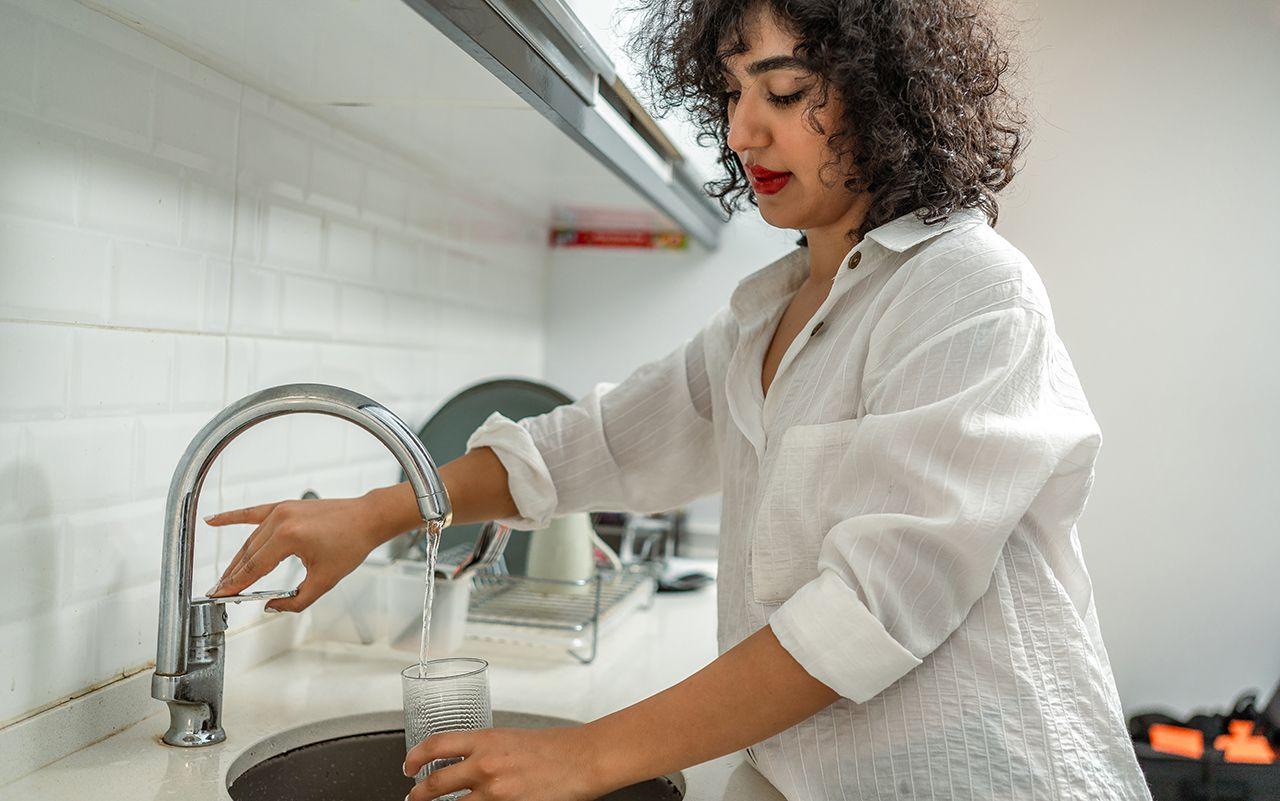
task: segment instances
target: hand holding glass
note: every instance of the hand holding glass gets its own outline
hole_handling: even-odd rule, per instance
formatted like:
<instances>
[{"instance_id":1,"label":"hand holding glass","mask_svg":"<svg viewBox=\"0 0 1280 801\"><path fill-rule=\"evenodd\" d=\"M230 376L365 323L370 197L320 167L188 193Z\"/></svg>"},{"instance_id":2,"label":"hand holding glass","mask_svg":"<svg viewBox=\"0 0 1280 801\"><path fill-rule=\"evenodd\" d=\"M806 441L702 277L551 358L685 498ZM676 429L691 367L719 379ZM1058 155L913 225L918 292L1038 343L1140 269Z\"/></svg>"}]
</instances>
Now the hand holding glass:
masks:
<instances>
[{"instance_id":1,"label":"hand holding glass","mask_svg":"<svg viewBox=\"0 0 1280 801\"><path fill-rule=\"evenodd\" d=\"M431 660L405 668L401 673L405 722L406 750L410 750L427 737L440 732L492 728L492 714L486 662L482 659L457 657ZM420 782L433 772L461 761L461 757L434 760L425 766L414 779ZM463 797L464 791L441 797L449 801Z\"/></svg>"}]
</instances>

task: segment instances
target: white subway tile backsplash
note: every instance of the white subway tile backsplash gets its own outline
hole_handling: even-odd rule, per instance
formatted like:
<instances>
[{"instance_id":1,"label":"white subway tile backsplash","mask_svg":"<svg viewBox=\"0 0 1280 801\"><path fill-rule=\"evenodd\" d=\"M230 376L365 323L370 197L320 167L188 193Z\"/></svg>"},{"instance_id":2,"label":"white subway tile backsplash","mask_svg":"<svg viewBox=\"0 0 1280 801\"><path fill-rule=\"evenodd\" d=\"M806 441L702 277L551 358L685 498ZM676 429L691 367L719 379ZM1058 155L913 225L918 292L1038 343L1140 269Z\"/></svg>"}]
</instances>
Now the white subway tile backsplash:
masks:
<instances>
[{"instance_id":1,"label":"white subway tile backsplash","mask_svg":"<svg viewBox=\"0 0 1280 801\"><path fill-rule=\"evenodd\" d=\"M327 263L329 271L335 274L361 280L371 280L374 274L373 236L369 229L330 219L326 224L327 244Z\"/></svg>"},{"instance_id":2,"label":"white subway tile backsplash","mask_svg":"<svg viewBox=\"0 0 1280 801\"><path fill-rule=\"evenodd\" d=\"M346 428L354 425L348 421L318 414L300 414L291 416L288 443L291 475L303 475L306 470L328 465L341 464L344 458Z\"/></svg>"},{"instance_id":3,"label":"white subway tile backsplash","mask_svg":"<svg viewBox=\"0 0 1280 801\"><path fill-rule=\"evenodd\" d=\"M185 247L222 257L230 257L232 250L234 198L232 189L204 181L188 180L183 188L182 229L182 243Z\"/></svg>"},{"instance_id":4,"label":"white subway tile backsplash","mask_svg":"<svg viewBox=\"0 0 1280 801\"><path fill-rule=\"evenodd\" d=\"M275 271L238 265L233 268L231 282L231 312L228 331L238 334L256 333L263 334L273 334L279 329L279 276Z\"/></svg>"},{"instance_id":5,"label":"white subway tile backsplash","mask_svg":"<svg viewBox=\"0 0 1280 801\"><path fill-rule=\"evenodd\" d=\"M16 8L4 6L5 24L0 27L0 104L15 108L28 109L34 106L35 64L36 66L41 24L36 18Z\"/></svg>"},{"instance_id":6,"label":"white subway tile backsplash","mask_svg":"<svg viewBox=\"0 0 1280 801\"><path fill-rule=\"evenodd\" d=\"M105 320L108 294L108 240L95 234L60 227L0 219L0 315L25 319L97 323Z\"/></svg>"},{"instance_id":7,"label":"white subway tile backsplash","mask_svg":"<svg viewBox=\"0 0 1280 801\"><path fill-rule=\"evenodd\" d=\"M236 398L225 398L226 370L226 341L223 337L178 335L174 338L176 346L174 392L174 409L210 410L219 408Z\"/></svg>"},{"instance_id":8,"label":"white subway tile backsplash","mask_svg":"<svg viewBox=\"0 0 1280 801\"><path fill-rule=\"evenodd\" d=\"M69 515L66 522L63 577L63 600L74 603L88 601L159 580L165 500L162 494L144 501L87 511Z\"/></svg>"},{"instance_id":9,"label":"white subway tile backsplash","mask_svg":"<svg viewBox=\"0 0 1280 801\"><path fill-rule=\"evenodd\" d=\"M147 416L139 418L136 427L136 476L134 482L134 496L161 499L166 496L175 468L192 439L212 417L213 413L190 413L186 414Z\"/></svg>"},{"instance_id":10,"label":"white subway tile backsplash","mask_svg":"<svg viewBox=\"0 0 1280 801\"><path fill-rule=\"evenodd\" d=\"M230 304L231 265L230 261L213 256L206 263L206 275L203 299L204 303L203 315L200 330L209 333L227 333L229 326Z\"/></svg>"},{"instance_id":11,"label":"white subway tile backsplash","mask_svg":"<svg viewBox=\"0 0 1280 801\"><path fill-rule=\"evenodd\" d=\"M22 437L23 432L20 424L0 421L0 524L17 519L22 516L23 510L20 504L20 476L23 468ZM6 415L2 419L6 421L10 418Z\"/></svg>"},{"instance_id":12,"label":"white subway tile backsplash","mask_svg":"<svg viewBox=\"0 0 1280 801\"><path fill-rule=\"evenodd\" d=\"M375 255L376 276L379 284L397 291L415 291L415 273L418 268L418 243L406 237L391 233L381 232L377 236Z\"/></svg>"},{"instance_id":13,"label":"white subway tile backsplash","mask_svg":"<svg viewBox=\"0 0 1280 801\"><path fill-rule=\"evenodd\" d=\"M424 186L413 186L410 192L407 216L410 225L436 235L447 235L449 231L448 220L448 211L450 199L446 194Z\"/></svg>"},{"instance_id":14,"label":"white subway tile backsplash","mask_svg":"<svg viewBox=\"0 0 1280 801\"><path fill-rule=\"evenodd\" d=\"M392 341L417 348L431 348L435 346L436 320L435 311L439 303L414 295L391 292L388 296L388 323Z\"/></svg>"},{"instance_id":15,"label":"white subway tile backsplash","mask_svg":"<svg viewBox=\"0 0 1280 801\"><path fill-rule=\"evenodd\" d=\"M443 295L462 303L472 303L476 299L479 275L484 266L475 259L459 251L450 251L446 254L442 285Z\"/></svg>"},{"instance_id":16,"label":"white subway tile backsplash","mask_svg":"<svg viewBox=\"0 0 1280 801\"><path fill-rule=\"evenodd\" d=\"M68 379L72 348L72 331L65 326L0 323L0 386L5 388L0 395L0 415L7 420L30 418L54 419L66 416L68 404Z\"/></svg>"},{"instance_id":17,"label":"white subway tile backsplash","mask_svg":"<svg viewBox=\"0 0 1280 801\"><path fill-rule=\"evenodd\" d=\"M404 181L382 170L370 169L367 175L364 206L366 217L393 225L403 225L407 210L408 189Z\"/></svg>"},{"instance_id":18,"label":"white subway tile backsplash","mask_svg":"<svg viewBox=\"0 0 1280 801\"><path fill-rule=\"evenodd\" d=\"M0 720L10 720L28 711L59 700L107 678L98 675L94 665L98 638L96 603L81 603L76 605L45 607L28 616L0 624L0 641L6 644L0 651L0 673L8 679L0 688Z\"/></svg>"},{"instance_id":19,"label":"white subway tile backsplash","mask_svg":"<svg viewBox=\"0 0 1280 801\"><path fill-rule=\"evenodd\" d=\"M33 216L40 219L68 223L73 222L75 207L76 177L78 156L75 140L52 126L33 123L15 114L0 112L0 209Z\"/></svg>"},{"instance_id":20,"label":"white subway tile backsplash","mask_svg":"<svg viewBox=\"0 0 1280 801\"><path fill-rule=\"evenodd\" d=\"M359 497L374 486L363 484L363 469L359 466L350 466L345 464L341 467L322 469L300 470L299 474L308 488L312 489L323 499Z\"/></svg>"},{"instance_id":21,"label":"white subway tile backsplash","mask_svg":"<svg viewBox=\"0 0 1280 801\"><path fill-rule=\"evenodd\" d=\"M71 406L74 414L86 415L160 412L170 408L174 369L173 363L175 343L172 335L123 330L85 329L76 332Z\"/></svg>"},{"instance_id":22,"label":"white subway tile backsplash","mask_svg":"<svg viewBox=\"0 0 1280 801\"><path fill-rule=\"evenodd\" d=\"M385 336L386 326L386 300L383 292L363 287L348 285L341 289L339 333L343 338L361 341L380 340Z\"/></svg>"},{"instance_id":23,"label":"white subway tile backsplash","mask_svg":"<svg viewBox=\"0 0 1280 801\"><path fill-rule=\"evenodd\" d=\"M346 447L346 459L348 465L364 465L371 462L397 464L395 459L381 442L365 430L357 428L348 433ZM387 405L386 401L372 394L374 400ZM391 410L395 412L394 405L390 405Z\"/></svg>"},{"instance_id":24,"label":"white subway tile backsplash","mask_svg":"<svg viewBox=\"0 0 1280 801\"><path fill-rule=\"evenodd\" d=\"M98 418L94 419L73 419L25 424L25 447L19 478L21 516L28 519L81 510L131 500L134 449L133 420L129 418Z\"/></svg>"},{"instance_id":25,"label":"white subway tile backsplash","mask_svg":"<svg viewBox=\"0 0 1280 801\"><path fill-rule=\"evenodd\" d=\"M318 382L341 386L363 392L368 383L368 347L338 343L324 343L319 346L319 362L315 375Z\"/></svg>"},{"instance_id":26,"label":"white subway tile backsplash","mask_svg":"<svg viewBox=\"0 0 1280 801\"><path fill-rule=\"evenodd\" d=\"M156 624L157 611L159 607L159 582L154 580L113 593L98 601L96 613L98 631L93 654L92 668L97 675L105 676L128 673L143 669L148 661L155 658L158 630ZM154 560L158 566L159 557L157 553Z\"/></svg>"},{"instance_id":27,"label":"white subway tile backsplash","mask_svg":"<svg viewBox=\"0 0 1280 801\"><path fill-rule=\"evenodd\" d=\"M271 264L311 271L319 271L321 259L321 222L319 217L301 210L277 204L269 204L264 208L263 261Z\"/></svg>"},{"instance_id":28,"label":"white subway tile backsplash","mask_svg":"<svg viewBox=\"0 0 1280 801\"><path fill-rule=\"evenodd\" d=\"M226 376L225 399L228 404L244 397L258 388L253 375L256 358L255 351L255 340L247 337L229 336L224 339L226 346Z\"/></svg>"},{"instance_id":29,"label":"white subway tile backsplash","mask_svg":"<svg viewBox=\"0 0 1280 801\"><path fill-rule=\"evenodd\" d=\"M238 156L239 180L248 187L264 190L283 197L301 200L306 192L309 164L309 144L305 138L275 122L257 114L241 112Z\"/></svg>"},{"instance_id":30,"label":"white subway tile backsplash","mask_svg":"<svg viewBox=\"0 0 1280 801\"><path fill-rule=\"evenodd\" d=\"M35 615L43 610L56 607L59 602L59 591L65 582L63 577L64 527L62 518L44 518L38 520L0 526L0 551L11 568L6 573L6 580L0 583L0 627L8 623Z\"/></svg>"},{"instance_id":31,"label":"white subway tile backsplash","mask_svg":"<svg viewBox=\"0 0 1280 801\"><path fill-rule=\"evenodd\" d=\"M132 57L104 46L76 33L45 25L36 63L37 101L49 119L65 124L106 141L146 151L151 145L151 110L154 87L154 69Z\"/></svg>"},{"instance_id":32,"label":"white subway tile backsplash","mask_svg":"<svg viewBox=\"0 0 1280 801\"><path fill-rule=\"evenodd\" d=\"M317 344L308 341L290 340L262 340L256 343L254 354L255 361L252 373L253 390L290 383L315 382L316 368L318 357Z\"/></svg>"},{"instance_id":33,"label":"white subway tile backsplash","mask_svg":"<svg viewBox=\"0 0 1280 801\"><path fill-rule=\"evenodd\" d=\"M363 191L365 168L357 159L336 149L315 143L312 150L309 201L317 206L354 216L358 211Z\"/></svg>"},{"instance_id":34,"label":"white subway tile backsplash","mask_svg":"<svg viewBox=\"0 0 1280 801\"><path fill-rule=\"evenodd\" d=\"M138 157L115 157L97 151L89 156L84 192L84 222L109 234L133 236L167 244L178 244L181 205L181 184L177 169L150 158Z\"/></svg>"},{"instance_id":35,"label":"white subway tile backsplash","mask_svg":"<svg viewBox=\"0 0 1280 801\"><path fill-rule=\"evenodd\" d=\"M113 247L114 276L110 317L112 323L118 325L186 330L198 330L201 324L206 280L205 259L201 254L146 242L119 241Z\"/></svg>"},{"instance_id":36,"label":"white subway tile backsplash","mask_svg":"<svg viewBox=\"0 0 1280 801\"><path fill-rule=\"evenodd\" d=\"M284 333L294 335L308 335L323 339L333 336L337 320L337 286L327 280L285 275L283 279L283 292L281 306L281 328Z\"/></svg>"},{"instance_id":37,"label":"white subway tile backsplash","mask_svg":"<svg viewBox=\"0 0 1280 801\"><path fill-rule=\"evenodd\" d=\"M226 485L247 482L257 479L287 475L289 457L288 446L289 421L287 416L268 419L246 430L228 445L221 456L224 486L224 494Z\"/></svg>"},{"instance_id":38,"label":"white subway tile backsplash","mask_svg":"<svg viewBox=\"0 0 1280 801\"><path fill-rule=\"evenodd\" d=\"M384 403L416 429L447 395L494 369L537 374L541 364L541 297L529 297L544 271L541 235L499 208L485 211L429 174L299 108L221 75L114 19L75 3L0 0L0 319L0 495L0 597L0 721L7 721L144 665L154 654L156 593L165 500L173 472L192 437L226 404L270 385L315 381L347 387ZM206 477L199 513L299 497L309 486L327 497L350 497L397 480L401 468L379 442L352 424L320 415L287 415L252 427L229 445ZM195 591L204 592L253 526L216 529L197 523ZM256 4L239 2L198 18L164 17L196 39L238 41ZM316 65L286 48L267 70L297 80L301 95ZM258 586L296 586L303 568L293 559ZM256 608L233 610L233 626L257 619ZM507 318L493 322L482 311L491 300ZM160 0L125 0L154 15Z\"/></svg>"},{"instance_id":39,"label":"white subway tile backsplash","mask_svg":"<svg viewBox=\"0 0 1280 801\"><path fill-rule=\"evenodd\" d=\"M156 154L204 171L224 175L230 175L237 139L237 105L227 99L174 76L161 73L158 77L156 97Z\"/></svg>"},{"instance_id":40,"label":"white subway tile backsplash","mask_svg":"<svg viewBox=\"0 0 1280 801\"><path fill-rule=\"evenodd\" d=\"M369 361L371 375L370 382L370 391L375 398L387 403L399 401L409 397L418 397L429 394L434 390L431 377L435 371L436 354L429 350L402 348L379 348L371 351Z\"/></svg>"},{"instance_id":41,"label":"white subway tile backsplash","mask_svg":"<svg viewBox=\"0 0 1280 801\"><path fill-rule=\"evenodd\" d=\"M233 232L233 256L238 262L257 263L261 260L261 245L262 227L259 223L260 209L263 203L259 195L242 184L237 187L233 212L234 223Z\"/></svg>"}]
</instances>

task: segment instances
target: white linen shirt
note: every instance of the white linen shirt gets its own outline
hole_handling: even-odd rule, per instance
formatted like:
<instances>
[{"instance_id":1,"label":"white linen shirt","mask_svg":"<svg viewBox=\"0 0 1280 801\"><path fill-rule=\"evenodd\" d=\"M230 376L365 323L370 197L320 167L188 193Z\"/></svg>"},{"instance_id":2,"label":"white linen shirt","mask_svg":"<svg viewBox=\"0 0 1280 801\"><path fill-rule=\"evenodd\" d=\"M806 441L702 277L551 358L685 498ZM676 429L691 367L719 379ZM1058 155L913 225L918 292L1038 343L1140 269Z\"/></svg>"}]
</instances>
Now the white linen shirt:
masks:
<instances>
[{"instance_id":1,"label":"white linen shirt","mask_svg":"<svg viewBox=\"0 0 1280 801\"><path fill-rule=\"evenodd\" d=\"M982 213L969 209L931 227L909 214L869 232L845 258L821 307L786 351L766 397L760 386L764 354L783 312L808 273L806 253L800 249L742 280L722 311L697 335L664 358L642 366L618 385L601 384L579 402L515 423L495 413L469 438L468 447L490 446L505 466L519 516L502 521L521 529L543 528L553 516L588 510L662 511L718 490L723 493L718 576L718 645L722 654L766 624L806 671L843 696L810 718L748 749L752 764L791 801L890 799L1150 799L1124 724L1075 527L1091 487L1101 435L1055 327L1043 283L1025 256L989 227Z\"/></svg>"}]
</instances>

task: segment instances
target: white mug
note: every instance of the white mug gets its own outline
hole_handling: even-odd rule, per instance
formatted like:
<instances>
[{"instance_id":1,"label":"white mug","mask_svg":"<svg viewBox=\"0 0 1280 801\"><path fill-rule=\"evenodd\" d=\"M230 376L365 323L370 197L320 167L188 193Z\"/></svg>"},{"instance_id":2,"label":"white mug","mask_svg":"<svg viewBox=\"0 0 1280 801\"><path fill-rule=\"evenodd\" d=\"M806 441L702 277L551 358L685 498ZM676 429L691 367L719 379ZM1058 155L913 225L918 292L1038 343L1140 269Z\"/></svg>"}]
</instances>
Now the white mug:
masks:
<instances>
[{"instance_id":1,"label":"white mug","mask_svg":"<svg viewBox=\"0 0 1280 801\"><path fill-rule=\"evenodd\" d=\"M553 519L548 527L532 532L528 553L526 572L530 578L554 579L560 581L578 581L589 580L595 576L593 530L587 513L576 513ZM544 592L558 592L573 593L584 592L590 589L590 584L580 586L567 584L560 585L547 583L538 585L537 589Z\"/></svg>"}]
</instances>

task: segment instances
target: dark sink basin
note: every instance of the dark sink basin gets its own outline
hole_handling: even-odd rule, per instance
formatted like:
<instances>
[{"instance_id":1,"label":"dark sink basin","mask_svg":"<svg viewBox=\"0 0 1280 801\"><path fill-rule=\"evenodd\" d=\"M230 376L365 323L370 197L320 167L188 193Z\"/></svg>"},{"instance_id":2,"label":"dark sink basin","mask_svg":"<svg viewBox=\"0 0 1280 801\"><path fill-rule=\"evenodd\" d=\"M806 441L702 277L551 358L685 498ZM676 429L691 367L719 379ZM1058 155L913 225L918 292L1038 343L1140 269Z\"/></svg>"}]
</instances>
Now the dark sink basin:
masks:
<instances>
[{"instance_id":1,"label":"dark sink basin","mask_svg":"<svg viewBox=\"0 0 1280 801\"><path fill-rule=\"evenodd\" d=\"M405 754L404 732L399 711L329 720L285 732L258 743L239 757L227 773L228 791L234 801L401 801L414 784L400 773ZM600 801L677 801L684 797L684 776L678 773L629 786L604 796ZM532 728L572 725L577 721L523 713L494 711L494 726Z\"/></svg>"}]
</instances>

